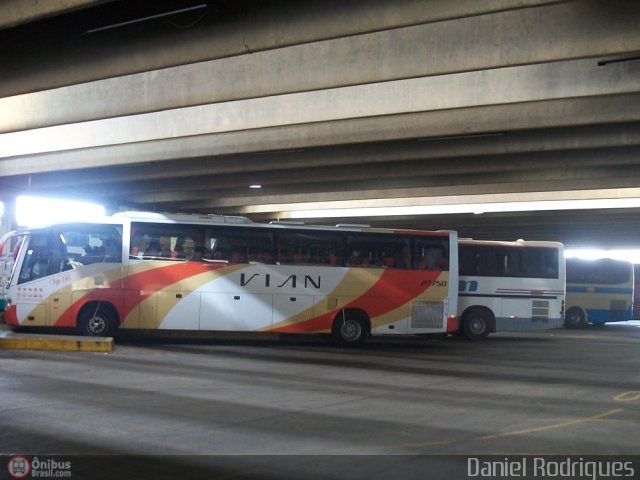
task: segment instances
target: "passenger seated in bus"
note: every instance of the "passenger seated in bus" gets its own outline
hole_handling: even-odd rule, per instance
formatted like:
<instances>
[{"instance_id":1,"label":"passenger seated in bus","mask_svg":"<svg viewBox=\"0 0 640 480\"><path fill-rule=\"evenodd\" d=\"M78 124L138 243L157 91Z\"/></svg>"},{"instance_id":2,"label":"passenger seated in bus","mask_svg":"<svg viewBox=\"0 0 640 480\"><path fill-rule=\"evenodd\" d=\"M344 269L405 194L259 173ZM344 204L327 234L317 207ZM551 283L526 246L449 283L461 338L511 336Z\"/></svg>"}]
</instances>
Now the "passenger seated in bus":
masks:
<instances>
[{"instance_id":1,"label":"passenger seated in bus","mask_svg":"<svg viewBox=\"0 0 640 480\"><path fill-rule=\"evenodd\" d=\"M293 255L293 263L297 265L301 265L308 264L310 260L309 255L302 253L297 253Z\"/></svg>"},{"instance_id":2,"label":"passenger seated in bus","mask_svg":"<svg viewBox=\"0 0 640 480\"><path fill-rule=\"evenodd\" d=\"M416 259L415 268L418 269L441 270L446 270L448 267L448 263L446 259L443 255L442 250L438 249L429 249L427 252L427 258L423 257L419 257Z\"/></svg>"},{"instance_id":3,"label":"passenger seated in bus","mask_svg":"<svg viewBox=\"0 0 640 480\"><path fill-rule=\"evenodd\" d=\"M154 241L152 240L149 244L147 248L143 253L143 257L160 257L161 255L161 249L159 241Z\"/></svg>"},{"instance_id":4,"label":"passenger seated in bus","mask_svg":"<svg viewBox=\"0 0 640 480\"><path fill-rule=\"evenodd\" d=\"M105 254L104 249L100 250L101 247L93 247L87 244L83 249L86 254L75 258L74 260L82 265L86 265L94 263L102 262L105 258Z\"/></svg>"},{"instance_id":5,"label":"passenger seated in bus","mask_svg":"<svg viewBox=\"0 0 640 480\"><path fill-rule=\"evenodd\" d=\"M213 260L218 261L228 261L228 255L226 254L221 250L217 250L213 253L212 258Z\"/></svg>"},{"instance_id":6,"label":"passenger seated in bus","mask_svg":"<svg viewBox=\"0 0 640 480\"><path fill-rule=\"evenodd\" d=\"M443 255L443 250L436 248L431 248L427 250L427 256L426 260L427 264L427 268L431 270L444 270L447 266L447 262Z\"/></svg>"},{"instance_id":7,"label":"passenger seated in bus","mask_svg":"<svg viewBox=\"0 0 640 480\"><path fill-rule=\"evenodd\" d=\"M262 263L269 264L271 264L273 259L272 254L268 252L264 252L258 257L258 261Z\"/></svg>"},{"instance_id":8,"label":"passenger seated in bus","mask_svg":"<svg viewBox=\"0 0 640 480\"><path fill-rule=\"evenodd\" d=\"M352 267L362 266L361 265L361 261L360 252L358 251L353 251L352 255L347 259L347 266Z\"/></svg>"},{"instance_id":9,"label":"passenger seated in bus","mask_svg":"<svg viewBox=\"0 0 640 480\"><path fill-rule=\"evenodd\" d=\"M160 255L161 256L167 258L171 257L172 253L171 244L171 238L169 237L160 237L159 241Z\"/></svg>"},{"instance_id":10,"label":"passenger seated in bus","mask_svg":"<svg viewBox=\"0 0 640 480\"><path fill-rule=\"evenodd\" d=\"M194 254L195 242L189 237L179 237L176 242L172 258L180 259L189 260L193 259Z\"/></svg>"},{"instance_id":11,"label":"passenger seated in bus","mask_svg":"<svg viewBox=\"0 0 640 480\"><path fill-rule=\"evenodd\" d=\"M410 263L410 257L407 249L406 254L404 251L401 253L397 252L393 252L393 256L385 258L385 264L388 268L405 269Z\"/></svg>"},{"instance_id":12,"label":"passenger seated in bus","mask_svg":"<svg viewBox=\"0 0 640 480\"><path fill-rule=\"evenodd\" d=\"M145 239L144 235L135 235L133 238L132 244L130 252L130 255L134 256L138 256L138 255L143 253L147 248L148 244Z\"/></svg>"},{"instance_id":13,"label":"passenger seated in bus","mask_svg":"<svg viewBox=\"0 0 640 480\"><path fill-rule=\"evenodd\" d=\"M280 265L291 264L290 256L286 253L285 252L281 252L277 254L276 260L276 264Z\"/></svg>"},{"instance_id":14,"label":"passenger seated in bus","mask_svg":"<svg viewBox=\"0 0 640 480\"><path fill-rule=\"evenodd\" d=\"M105 262L121 262L121 248L119 242L117 245L113 238L105 238L103 242L105 253Z\"/></svg>"}]
</instances>

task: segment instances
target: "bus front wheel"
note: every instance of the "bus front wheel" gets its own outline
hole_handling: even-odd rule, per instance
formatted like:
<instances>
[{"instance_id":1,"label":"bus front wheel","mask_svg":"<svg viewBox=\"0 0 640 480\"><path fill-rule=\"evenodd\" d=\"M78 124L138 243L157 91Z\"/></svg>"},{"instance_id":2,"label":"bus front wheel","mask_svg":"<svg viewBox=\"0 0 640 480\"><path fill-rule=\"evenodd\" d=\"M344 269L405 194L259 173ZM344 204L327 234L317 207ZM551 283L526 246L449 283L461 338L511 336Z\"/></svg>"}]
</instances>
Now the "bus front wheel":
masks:
<instances>
[{"instance_id":1,"label":"bus front wheel","mask_svg":"<svg viewBox=\"0 0 640 480\"><path fill-rule=\"evenodd\" d=\"M566 312L565 317L564 326L567 328L580 328L586 325L584 312L580 309L575 307L570 309Z\"/></svg>"},{"instance_id":2,"label":"bus front wheel","mask_svg":"<svg viewBox=\"0 0 640 480\"><path fill-rule=\"evenodd\" d=\"M480 309L473 309L464 314L462 326L462 332L467 339L472 340L477 340L486 338L489 334L491 330L491 319L488 313Z\"/></svg>"},{"instance_id":3,"label":"bus front wheel","mask_svg":"<svg viewBox=\"0 0 640 480\"><path fill-rule=\"evenodd\" d=\"M86 305L78 316L77 329L80 334L86 336L112 336L115 331L117 323L116 317L111 308L99 303Z\"/></svg>"}]
</instances>

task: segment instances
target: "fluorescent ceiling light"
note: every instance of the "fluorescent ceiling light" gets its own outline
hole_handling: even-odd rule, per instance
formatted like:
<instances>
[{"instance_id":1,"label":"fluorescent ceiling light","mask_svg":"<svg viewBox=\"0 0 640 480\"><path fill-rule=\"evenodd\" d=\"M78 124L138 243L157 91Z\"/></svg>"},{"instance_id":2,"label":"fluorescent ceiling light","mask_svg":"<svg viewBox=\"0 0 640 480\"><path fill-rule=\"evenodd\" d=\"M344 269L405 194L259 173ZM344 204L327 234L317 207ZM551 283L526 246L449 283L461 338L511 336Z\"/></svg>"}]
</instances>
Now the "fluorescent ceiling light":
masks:
<instances>
[{"instance_id":1,"label":"fluorescent ceiling light","mask_svg":"<svg viewBox=\"0 0 640 480\"><path fill-rule=\"evenodd\" d=\"M16 220L18 225L24 227L31 227L41 225L50 225L58 222L90 220L105 216L105 208L100 205L84 202L48 198L24 196L19 196L16 201Z\"/></svg>"},{"instance_id":2,"label":"fluorescent ceiling light","mask_svg":"<svg viewBox=\"0 0 640 480\"><path fill-rule=\"evenodd\" d=\"M112 29L117 28L124 26L147 21L160 18L174 15L191 11L202 9L207 7L207 3L193 6L156 14L117 23L101 27L90 29L84 33L89 34Z\"/></svg>"},{"instance_id":3,"label":"fluorescent ceiling light","mask_svg":"<svg viewBox=\"0 0 640 480\"><path fill-rule=\"evenodd\" d=\"M311 218L360 217L423 215L460 214L468 213L479 214L485 213L543 211L598 209L631 208L640 208L640 198L625 198L623 199L603 199L526 201L518 202L472 203L432 205L393 206L383 207L339 208L298 210L286 212L287 217L296 219Z\"/></svg>"},{"instance_id":4,"label":"fluorescent ceiling light","mask_svg":"<svg viewBox=\"0 0 640 480\"><path fill-rule=\"evenodd\" d=\"M588 260L592 260L606 258L629 261L635 264L640 264L640 250L634 249L623 249L609 250L585 248L567 248L565 251L565 258L579 258Z\"/></svg>"},{"instance_id":5,"label":"fluorescent ceiling light","mask_svg":"<svg viewBox=\"0 0 640 480\"><path fill-rule=\"evenodd\" d=\"M420 142L424 142L442 140L450 140L463 139L476 138L497 137L506 135L504 132L493 132L491 133L463 134L459 135L440 136L432 137L425 137L417 139Z\"/></svg>"},{"instance_id":6,"label":"fluorescent ceiling light","mask_svg":"<svg viewBox=\"0 0 640 480\"><path fill-rule=\"evenodd\" d=\"M607 189L474 194L423 196L426 189L409 189L413 196L380 198L381 191L367 191L373 197L345 200L303 201L289 203L259 204L246 205L240 208L239 212L246 215L266 213L276 213L283 219L363 217L417 215L460 214L471 213L544 211L563 210L640 208L640 187ZM298 196L302 201L304 196Z\"/></svg>"}]
</instances>

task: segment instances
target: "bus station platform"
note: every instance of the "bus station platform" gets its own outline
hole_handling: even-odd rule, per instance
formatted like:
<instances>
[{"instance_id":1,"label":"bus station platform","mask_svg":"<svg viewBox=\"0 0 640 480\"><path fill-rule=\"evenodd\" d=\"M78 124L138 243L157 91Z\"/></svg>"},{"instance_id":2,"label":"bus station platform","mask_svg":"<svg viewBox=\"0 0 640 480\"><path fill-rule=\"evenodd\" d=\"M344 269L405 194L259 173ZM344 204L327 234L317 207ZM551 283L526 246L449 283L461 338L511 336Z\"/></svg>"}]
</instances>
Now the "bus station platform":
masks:
<instances>
[{"instance_id":1,"label":"bus station platform","mask_svg":"<svg viewBox=\"0 0 640 480\"><path fill-rule=\"evenodd\" d=\"M69 335L56 335L32 333L18 333L0 327L0 350L38 350L61 351L105 352L113 352L113 337L88 337Z\"/></svg>"}]
</instances>

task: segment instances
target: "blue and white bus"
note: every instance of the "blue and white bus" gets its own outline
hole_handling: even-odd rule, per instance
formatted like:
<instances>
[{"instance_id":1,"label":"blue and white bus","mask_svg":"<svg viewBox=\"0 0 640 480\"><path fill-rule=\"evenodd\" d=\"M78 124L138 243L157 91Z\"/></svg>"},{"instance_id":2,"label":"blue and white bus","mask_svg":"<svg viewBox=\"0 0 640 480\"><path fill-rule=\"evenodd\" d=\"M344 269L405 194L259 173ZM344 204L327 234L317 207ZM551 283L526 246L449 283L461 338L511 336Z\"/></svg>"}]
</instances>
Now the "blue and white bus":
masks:
<instances>
[{"instance_id":1,"label":"blue and white bus","mask_svg":"<svg viewBox=\"0 0 640 480\"><path fill-rule=\"evenodd\" d=\"M510 331L526 331L559 328L563 325L565 286L565 262L563 244L556 242L528 241L519 240L515 242L485 241L461 239L459 243L459 286L458 309L460 324L459 333L470 339L481 339L493 332Z\"/></svg>"},{"instance_id":2,"label":"blue and white bus","mask_svg":"<svg viewBox=\"0 0 640 480\"><path fill-rule=\"evenodd\" d=\"M566 315L564 325L568 328L578 328L587 324L600 325L610 322L629 321L633 315L634 277L634 267L631 262L606 258L590 260L578 258L567 258L566 263L567 286L566 303Z\"/></svg>"}]
</instances>

